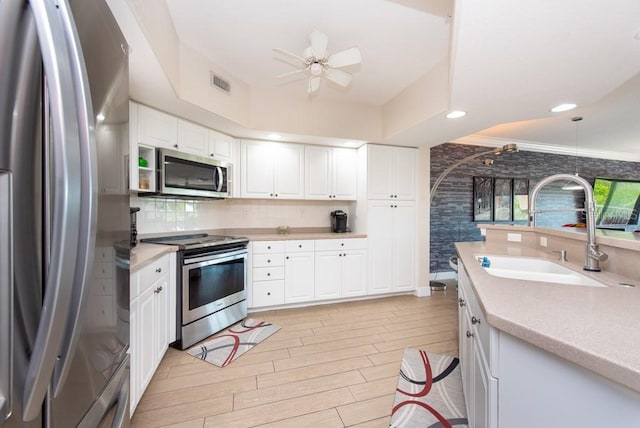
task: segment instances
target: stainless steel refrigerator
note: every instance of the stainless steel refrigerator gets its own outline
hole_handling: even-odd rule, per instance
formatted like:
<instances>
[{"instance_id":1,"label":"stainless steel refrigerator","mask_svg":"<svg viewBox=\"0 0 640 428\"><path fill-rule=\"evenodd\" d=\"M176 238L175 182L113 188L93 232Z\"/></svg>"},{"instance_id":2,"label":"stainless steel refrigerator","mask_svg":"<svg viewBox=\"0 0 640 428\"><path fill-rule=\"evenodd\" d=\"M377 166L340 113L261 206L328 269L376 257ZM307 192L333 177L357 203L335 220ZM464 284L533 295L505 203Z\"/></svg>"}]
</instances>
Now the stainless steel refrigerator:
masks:
<instances>
[{"instance_id":1,"label":"stainless steel refrigerator","mask_svg":"<svg viewBox=\"0 0 640 428\"><path fill-rule=\"evenodd\" d=\"M65 427L127 426L129 422L129 292L129 199L123 177L128 120L128 67L126 43L104 0L0 0L0 427Z\"/></svg>"}]
</instances>

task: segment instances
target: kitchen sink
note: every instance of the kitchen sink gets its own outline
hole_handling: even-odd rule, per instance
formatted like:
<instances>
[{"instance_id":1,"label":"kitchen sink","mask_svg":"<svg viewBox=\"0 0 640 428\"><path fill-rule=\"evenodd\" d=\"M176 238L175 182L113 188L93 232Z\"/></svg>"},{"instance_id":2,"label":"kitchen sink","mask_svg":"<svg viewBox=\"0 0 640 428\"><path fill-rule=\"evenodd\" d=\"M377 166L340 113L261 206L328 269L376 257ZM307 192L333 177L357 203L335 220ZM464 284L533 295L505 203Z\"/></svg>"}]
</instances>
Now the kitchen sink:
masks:
<instances>
[{"instance_id":1,"label":"kitchen sink","mask_svg":"<svg viewBox=\"0 0 640 428\"><path fill-rule=\"evenodd\" d=\"M513 279L554 283L600 287L606 287L606 285L566 267L552 261L534 258L497 256L487 255L478 255L476 257L483 266L486 272L494 276Z\"/></svg>"}]
</instances>

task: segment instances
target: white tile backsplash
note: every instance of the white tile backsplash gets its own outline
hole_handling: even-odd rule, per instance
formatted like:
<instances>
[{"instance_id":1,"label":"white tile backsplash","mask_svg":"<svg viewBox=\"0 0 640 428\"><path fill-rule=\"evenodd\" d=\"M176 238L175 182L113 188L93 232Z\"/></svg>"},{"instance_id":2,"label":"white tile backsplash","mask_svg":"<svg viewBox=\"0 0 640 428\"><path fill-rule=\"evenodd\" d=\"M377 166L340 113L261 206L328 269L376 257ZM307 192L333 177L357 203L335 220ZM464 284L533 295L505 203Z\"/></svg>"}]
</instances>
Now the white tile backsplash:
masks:
<instances>
[{"instance_id":1,"label":"white tile backsplash","mask_svg":"<svg viewBox=\"0 0 640 428\"><path fill-rule=\"evenodd\" d=\"M281 225L293 227L330 227L330 211L341 209L350 215L355 212L355 202L325 201L264 200L242 199L208 200L178 200L132 197L130 205L142 208L137 217L138 221L137 228L139 234L227 228L275 228Z\"/></svg>"}]
</instances>

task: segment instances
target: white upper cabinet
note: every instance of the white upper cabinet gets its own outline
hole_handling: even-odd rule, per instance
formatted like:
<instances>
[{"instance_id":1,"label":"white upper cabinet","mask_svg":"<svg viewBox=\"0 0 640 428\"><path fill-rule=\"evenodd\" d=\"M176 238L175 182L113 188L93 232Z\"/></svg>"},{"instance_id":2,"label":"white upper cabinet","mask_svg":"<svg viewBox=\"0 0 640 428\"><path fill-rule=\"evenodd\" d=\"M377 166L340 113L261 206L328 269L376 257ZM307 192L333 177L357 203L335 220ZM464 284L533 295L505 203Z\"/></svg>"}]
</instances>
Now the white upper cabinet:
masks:
<instances>
[{"instance_id":1,"label":"white upper cabinet","mask_svg":"<svg viewBox=\"0 0 640 428\"><path fill-rule=\"evenodd\" d=\"M266 142L267 141L242 141L241 148L241 170L242 174L241 185L241 197L253 198L304 199L304 146L295 144Z\"/></svg>"},{"instance_id":2,"label":"white upper cabinet","mask_svg":"<svg viewBox=\"0 0 640 428\"><path fill-rule=\"evenodd\" d=\"M168 114L148 107L143 105L138 105L138 132L136 144L144 144L156 147L175 149L178 144L178 119Z\"/></svg>"},{"instance_id":3,"label":"white upper cabinet","mask_svg":"<svg viewBox=\"0 0 640 428\"><path fill-rule=\"evenodd\" d=\"M179 151L202 156L205 156L208 148L208 129L202 126L180 119L178 119L178 140L177 145L174 149Z\"/></svg>"},{"instance_id":4,"label":"white upper cabinet","mask_svg":"<svg viewBox=\"0 0 640 428\"><path fill-rule=\"evenodd\" d=\"M344 200L356 200L356 164L357 152L353 149L313 146L305 146L305 199L314 199L325 200L329 199Z\"/></svg>"},{"instance_id":5,"label":"white upper cabinet","mask_svg":"<svg viewBox=\"0 0 640 428\"><path fill-rule=\"evenodd\" d=\"M213 130L208 130L208 148L207 155L212 158L220 161L232 163L233 159L233 153L234 141L233 137L227 135Z\"/></svg>"},{"instance_id":6,"label":"white upper cabinet","mask_svg":"<svg viewBox=\"0 0 640 428\"><path fill-rule=\"evenodd\" d=\"M390 146L370 145L368 149L367 183L368 189L368 199L382 199L415 200L416 163L417 153L416 149Z\"/></svg>"}]
</instances>

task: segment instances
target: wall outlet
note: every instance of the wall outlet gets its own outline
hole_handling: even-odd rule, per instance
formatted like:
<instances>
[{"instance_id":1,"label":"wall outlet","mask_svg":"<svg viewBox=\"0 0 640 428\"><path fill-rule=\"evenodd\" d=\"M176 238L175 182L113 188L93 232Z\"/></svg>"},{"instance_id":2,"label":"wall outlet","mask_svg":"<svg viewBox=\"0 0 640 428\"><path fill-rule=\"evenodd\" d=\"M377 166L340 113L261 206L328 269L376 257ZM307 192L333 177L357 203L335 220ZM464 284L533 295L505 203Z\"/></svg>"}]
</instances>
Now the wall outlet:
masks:
<instances>
[{"instance_id":1,"label":"wall outlet","mask_svg":"<svg viewBox=\"0 0 640 428\"><path fill-rule=\"evenodd\" d=\"M547 238L545 237L540 237L539 243L540 241L540 246L545 247L547 247Z\"/></svg>"},{"instance_id":2,"label":"wall outlet","mask_svg":"<svg viewBox=\"0 0 640 428\"><path fill-rule=\"evenodd\" d=\"M507 236L507 241L512 242L522 242L522 235L518 233L508 233Z\"/></svg>"}]
</instances>

